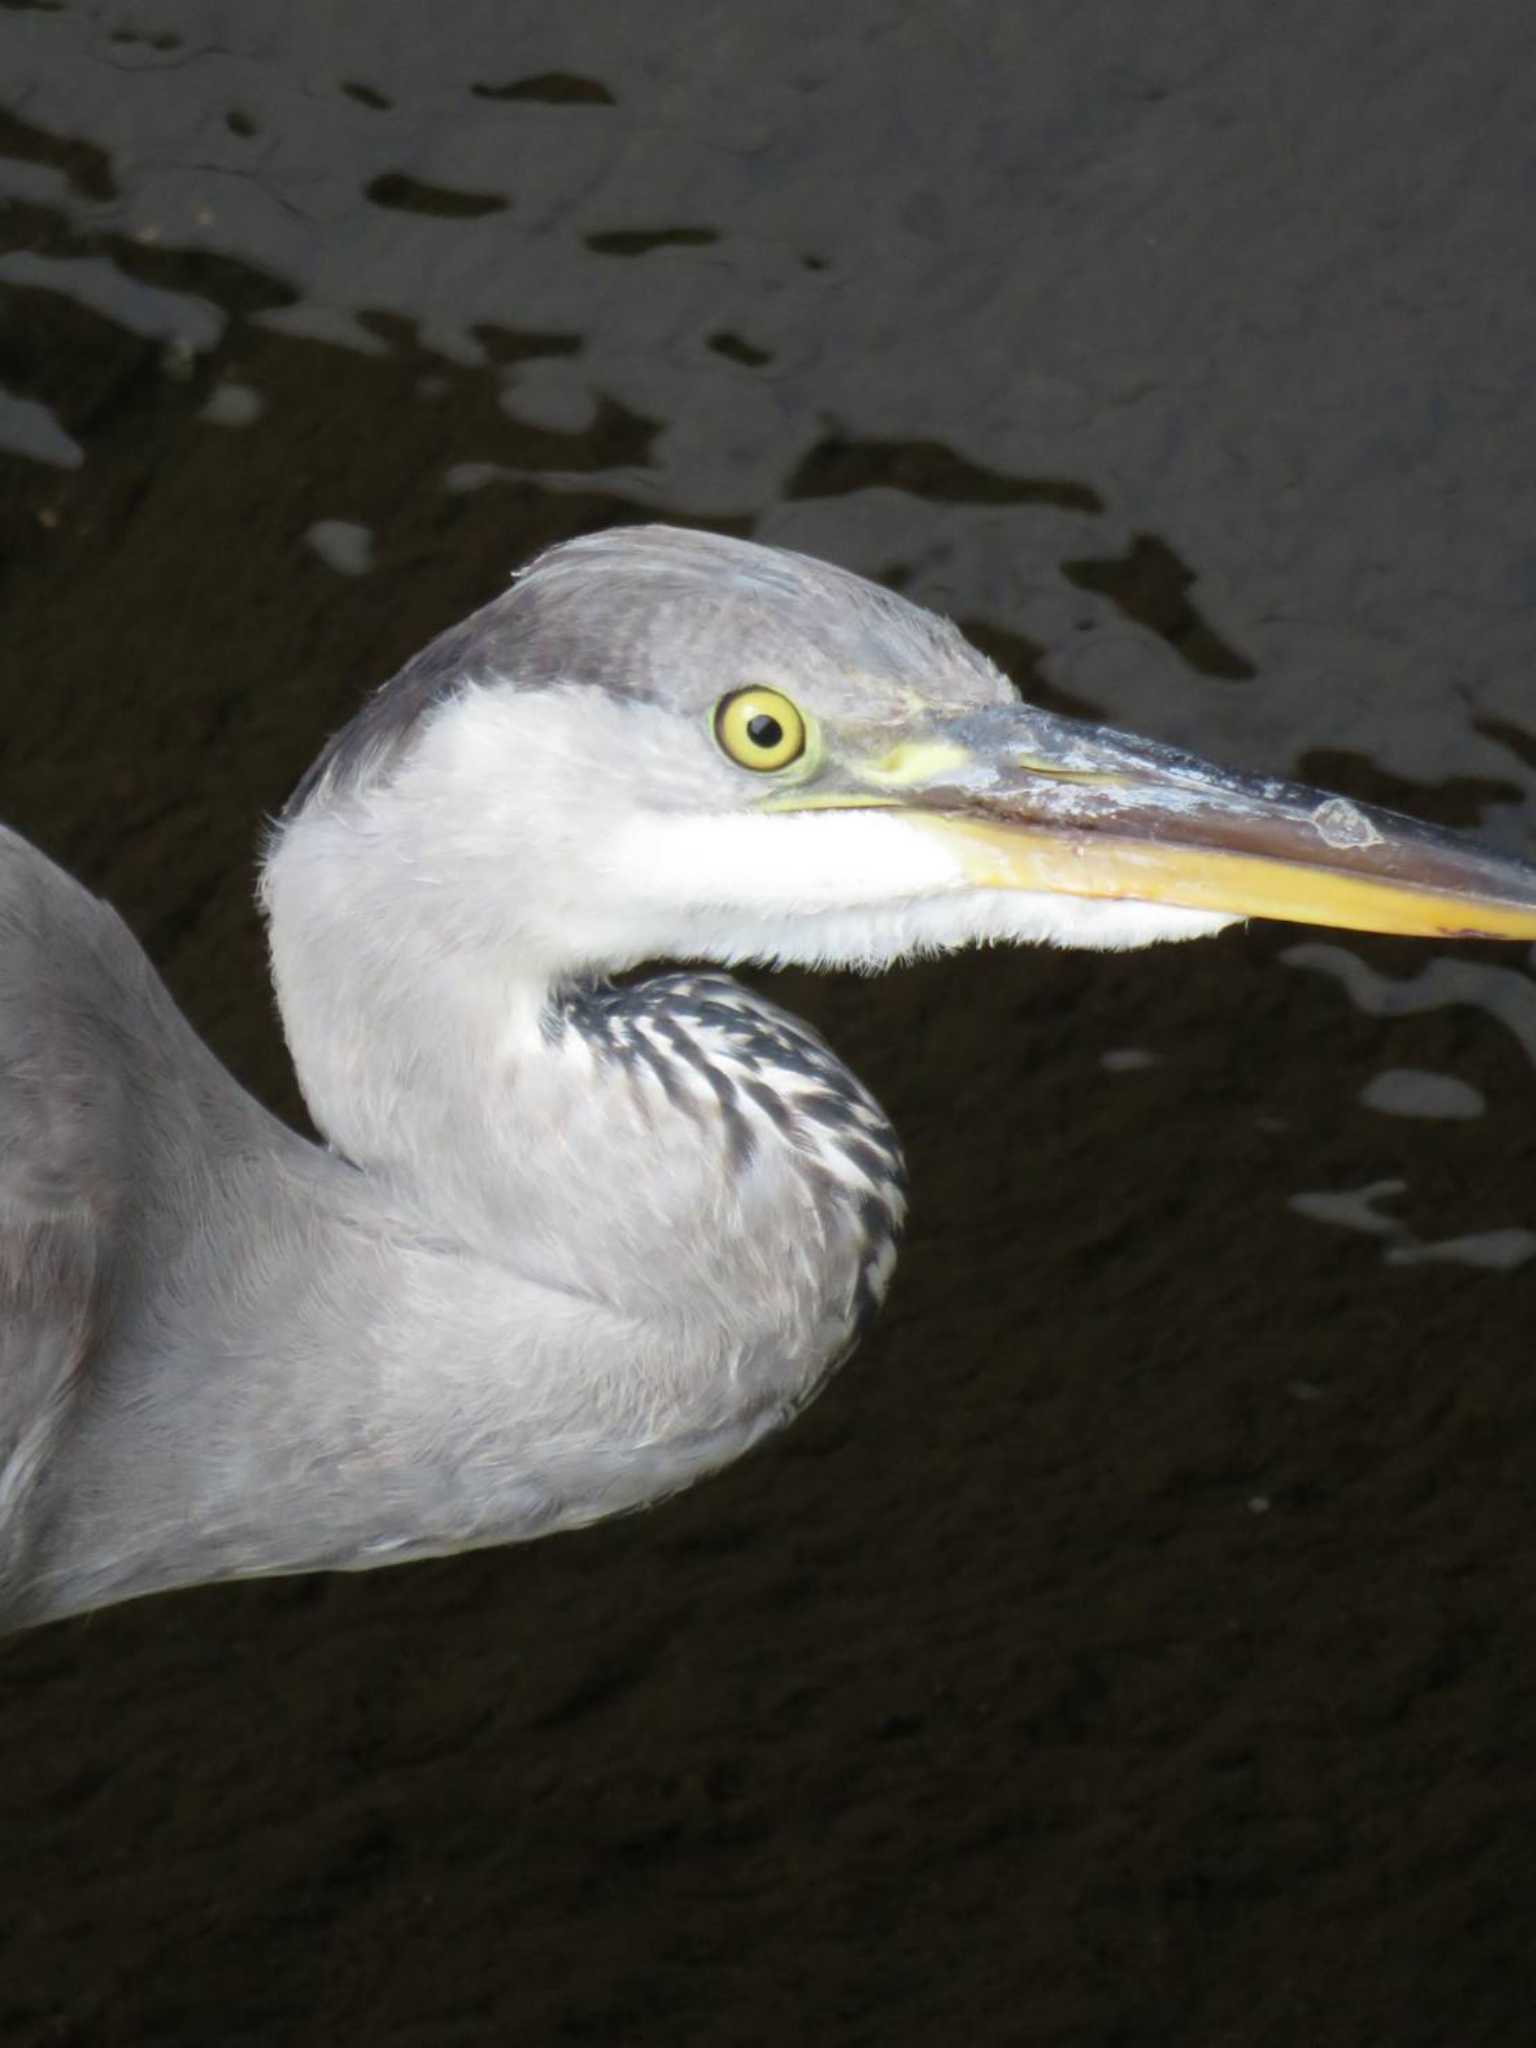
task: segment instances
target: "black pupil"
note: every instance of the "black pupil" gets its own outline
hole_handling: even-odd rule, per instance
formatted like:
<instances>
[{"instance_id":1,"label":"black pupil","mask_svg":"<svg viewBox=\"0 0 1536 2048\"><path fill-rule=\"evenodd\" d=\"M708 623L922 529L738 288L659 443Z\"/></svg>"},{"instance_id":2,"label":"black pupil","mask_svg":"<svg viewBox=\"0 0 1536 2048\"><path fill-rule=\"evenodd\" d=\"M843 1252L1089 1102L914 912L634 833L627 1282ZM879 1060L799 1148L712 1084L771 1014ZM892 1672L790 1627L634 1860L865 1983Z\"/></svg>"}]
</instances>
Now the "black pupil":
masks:
<instances>
[{"instance_id":1,"label":"black pupil","mask_svg":"<svg viewBox=\"0 0 1536 2048\"><path fill-rule=\"evenodd\" d=\"M749 738L754 745L765 750L776 748L784 738L783 728L777 719L767 713L758 713L749 719L746 730Z\"/></svg>"}]
</instances>

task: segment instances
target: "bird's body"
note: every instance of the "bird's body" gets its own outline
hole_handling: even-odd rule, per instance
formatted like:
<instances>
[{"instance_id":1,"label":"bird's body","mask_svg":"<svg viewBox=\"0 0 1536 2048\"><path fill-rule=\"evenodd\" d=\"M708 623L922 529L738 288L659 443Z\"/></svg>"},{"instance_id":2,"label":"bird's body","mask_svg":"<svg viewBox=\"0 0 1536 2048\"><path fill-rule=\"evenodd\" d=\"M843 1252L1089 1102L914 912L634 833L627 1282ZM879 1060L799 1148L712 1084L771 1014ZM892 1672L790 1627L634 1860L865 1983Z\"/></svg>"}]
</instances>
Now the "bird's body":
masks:
<instances>
[{"instance_id":1,"label":"bird's body","mask_svg":"<svg viewBox=\"0 0 1536 2048\"><path fill-rule=\"evenodd\" d=\"M569 992L545 1013L534 1054L508 1075L477 1154L421 1143L422 1174L368 1172L289 1131L241 1090L186 1024L135 939L114 913L13 834L0 832L0 939L11 967L24 966L30 1001L9 1023L0 1111L9 1141L1 1237L8 1315L0 1325L9 1485L0 1502L0 1616L14 1625L195 1579L393 1562L570 1527L660 1498L734 1458L807 1401L878 1305L891 1271L903 1203L900 1149L876 1104L810 1029L723 976L675 974ZM631 1201L638 1177L666 1199Z\"/></svg>"},{"instance_id":2,"label":"bird's body","mask_svg":"<svg viewBox=\"0 0 1536 2048\"><path fill-rule=\"evenodd\" d=\"M1237 905L1408 929L1536 934L1536 876L1401 823L1032 713L950 626L841 571L747 544L653 528L568 544L407 667L327 749L296 793L269 851L262 885L284 1027L324 1145L300 1139L248 1097L197 1039L118 917L16 836L0 830L0 1626L43 1620L175 1585L229 1576L375 1564L536 1535L655 1501L733 1458L800 1408L854 1342L888 1285L905 1201L899 1145L879 1108L814 1031L719 972L627 974L654 959L883 965L915 951L996 938L1118 946L1218 929Z\"/></svg>"}]
</instances>

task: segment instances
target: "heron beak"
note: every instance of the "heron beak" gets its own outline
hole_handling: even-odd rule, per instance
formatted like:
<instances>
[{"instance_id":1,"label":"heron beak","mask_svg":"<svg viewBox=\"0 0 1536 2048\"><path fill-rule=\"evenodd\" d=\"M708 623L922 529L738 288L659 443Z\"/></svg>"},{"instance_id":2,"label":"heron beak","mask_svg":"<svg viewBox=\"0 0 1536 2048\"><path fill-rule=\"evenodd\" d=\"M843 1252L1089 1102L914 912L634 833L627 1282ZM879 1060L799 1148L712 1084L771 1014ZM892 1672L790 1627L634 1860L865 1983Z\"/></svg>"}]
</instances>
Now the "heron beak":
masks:
<instances>
[{"instance_id":1,"label":"heron beak","mask_svg":"<svg viewBox=\"0 0 1536 2048\"><path fill-rule=\"evenodd\" d=\"M1161 745L1021 707L1000 707L941 719L853 769L865 802L897 806L914 825L943 839L974 886L1137 901L1382 933L1536 941L1536 867L1407 818L1281 781L1237 776Z\"/></svg>"}]
</instances>

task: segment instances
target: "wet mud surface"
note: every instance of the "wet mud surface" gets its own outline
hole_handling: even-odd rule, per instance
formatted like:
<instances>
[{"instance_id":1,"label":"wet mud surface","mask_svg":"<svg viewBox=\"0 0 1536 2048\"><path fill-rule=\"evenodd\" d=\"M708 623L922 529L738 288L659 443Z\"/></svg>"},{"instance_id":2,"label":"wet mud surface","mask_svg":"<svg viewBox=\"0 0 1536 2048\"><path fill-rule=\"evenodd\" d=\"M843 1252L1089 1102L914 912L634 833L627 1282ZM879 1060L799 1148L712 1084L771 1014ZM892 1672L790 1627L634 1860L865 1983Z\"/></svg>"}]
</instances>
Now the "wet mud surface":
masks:
<instances>
[{"instance_id":1,"label":"wet mud surface","mask_svg":"<svg viewBox=\"0 0 1536 2048\"><path fill-rule=\"evenodd\" d=\"M1536 1404L1530 1331L1536 1278L1536 991L1524 953L1256 929L1145 956L965 956L876 982L778 977L878 1092L908 1142L916 1209L893 1300L864 1349L795 1430L690 1497L574 1538L390 1572L213 1589L128 1607L0 1645L0 2041L21 2044L384 2042L1503 2044L1527 2040L1536 1981ZM256 833L360 694L549 540L640 515L689 520L823 552L957 615L1035 698L1531 847L1536 758L1531 29L1524 8L1197 8L963 8L930 25L875 9L591 8L577 25L498 6L424 39L416 11L33 5L0 8L0 813L121 908L200 1029L248 1087L299 1119L250 901Z\"/></svg>"}]
</instances>

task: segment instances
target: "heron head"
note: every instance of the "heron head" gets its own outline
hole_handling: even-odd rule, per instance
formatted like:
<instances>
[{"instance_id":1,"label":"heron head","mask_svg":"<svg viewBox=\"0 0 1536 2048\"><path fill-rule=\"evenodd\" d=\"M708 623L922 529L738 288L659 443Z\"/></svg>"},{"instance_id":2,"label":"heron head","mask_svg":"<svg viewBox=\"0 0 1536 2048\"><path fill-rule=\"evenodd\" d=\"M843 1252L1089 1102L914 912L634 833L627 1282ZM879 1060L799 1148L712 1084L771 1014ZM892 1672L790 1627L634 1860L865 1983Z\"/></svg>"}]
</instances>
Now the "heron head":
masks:
<instances>
[{"instance_id":1,"label":"heron head","mask_svg":"<svg viewBox=\"0 0 1536 2048\"><path fill-rule=\"evenodd\" d=\"M1022 705L1007 682L950 624L860 578L803 556L720 536L654 526L607 532L550 549L500 598L432 644L332 742L296 794L268 876L269 899L286 844L320 828L365 844L393 898L428 902L443 948L511 945L535 972L580 976L661 956L877 967L912 953L998 939L1114 948L1196 935L1248 914L1392 932L1536 939L1536 869L1386 813L1277 781L1238 777L1168 748Z\"/></svg>"}]
</instances>

